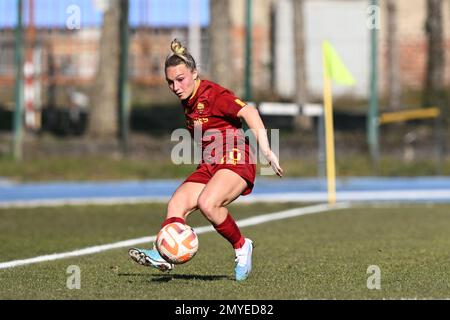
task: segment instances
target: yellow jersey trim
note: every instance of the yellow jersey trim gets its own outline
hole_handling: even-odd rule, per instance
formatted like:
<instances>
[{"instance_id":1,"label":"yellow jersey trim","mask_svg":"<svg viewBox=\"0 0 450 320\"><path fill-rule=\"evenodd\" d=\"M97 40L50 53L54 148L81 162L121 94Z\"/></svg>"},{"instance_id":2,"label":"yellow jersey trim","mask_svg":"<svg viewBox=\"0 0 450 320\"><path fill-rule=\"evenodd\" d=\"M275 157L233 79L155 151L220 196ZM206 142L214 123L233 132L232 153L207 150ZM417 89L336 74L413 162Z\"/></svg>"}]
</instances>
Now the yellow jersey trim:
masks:
<instances>
[{"instance_id":1,"label":"yellow jersey trim","mask_svg":"<svg viewBox=\"0 0 450 320\"><path fill-rule=\"evenodd\" d=\"M197 92L200 85L201 81L200 79L197 79L195 85L194 90L190 98L188 99L190 100L194 98Z\"/></svg>"},{"instance_id":2,"label":"yellow jersey trim","mask_svg":"<svg viewBox=\"0 0 450 320\"><path fill-rule=\"evenodd\" d=\"M235 99L236 104L237 104L242 107L245 107L246 105L246 103L239 99Z\"/></svg>"}]
</instances>

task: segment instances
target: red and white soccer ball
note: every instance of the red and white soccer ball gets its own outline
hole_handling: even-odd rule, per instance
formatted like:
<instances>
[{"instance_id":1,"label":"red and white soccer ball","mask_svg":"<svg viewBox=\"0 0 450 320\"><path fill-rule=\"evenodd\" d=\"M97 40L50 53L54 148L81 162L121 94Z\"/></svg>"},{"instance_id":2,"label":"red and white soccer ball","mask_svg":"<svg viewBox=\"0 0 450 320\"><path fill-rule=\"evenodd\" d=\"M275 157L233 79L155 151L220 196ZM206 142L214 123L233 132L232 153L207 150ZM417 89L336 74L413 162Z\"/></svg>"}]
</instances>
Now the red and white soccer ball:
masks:
<instances>
[{"instance_id":1,"label":"red and white soccer ball","mask_svg":"<svg viewBox=\"0 0 450 320\"><path fill-rule=\"evenodd\" d=\"M174 222L163 227L158 233L156 241L156 247L161 256L169 263L178 264L182 264L187 262L193 258L197 252L199 244L197 235L191 227L185 224Z\"/></svg>"}]
</instances>

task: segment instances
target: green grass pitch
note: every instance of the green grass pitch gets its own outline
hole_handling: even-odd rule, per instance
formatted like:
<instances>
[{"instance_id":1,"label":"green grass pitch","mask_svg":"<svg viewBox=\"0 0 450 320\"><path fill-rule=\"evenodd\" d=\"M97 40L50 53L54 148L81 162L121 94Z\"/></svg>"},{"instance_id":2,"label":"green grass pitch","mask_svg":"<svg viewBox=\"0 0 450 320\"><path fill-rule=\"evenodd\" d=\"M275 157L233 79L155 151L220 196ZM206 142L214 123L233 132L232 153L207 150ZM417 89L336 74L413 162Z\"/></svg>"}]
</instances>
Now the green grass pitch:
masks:
<instances>
[{"instance_id":1,"label":"green grass pitch","mask_svg":"<svg viewBox=\"0 0 450 320\"><path fill-rule=\"evenodd\" d=\"M233 280L234 256L230 245L221 236L214 232L199 234L200 248L194 259L185 265L178 266L170 273L161 273L157 270L137 265L128 258L127 248L116 249L95 254L4 269L0 269L0 299L150 299L155 300L190 299L244 299L446 299L450 298L450 205L391 205L355 205L350 208L290 218L242 228L244 235L253 239L256 245L254 253L254 270L247 281L238 283ZM52 208L0 209L0 263L9 261L74 250L96 245L155 235L164 216L165 206L161 204L143 204L137 205L56 207ZM274 204L255 203L250 205L232 205L229 210L237 220L257 215L303 206L296 203ZM66 284L71 274L66 271L71 264L80 267L80 289L69 289ZM372 274L367 268L374 265L380 269L380 289L369 289L367 283ZM189 217L188 222L192 227L209 225L197 211Z\"/></svg>"}]
</instances>

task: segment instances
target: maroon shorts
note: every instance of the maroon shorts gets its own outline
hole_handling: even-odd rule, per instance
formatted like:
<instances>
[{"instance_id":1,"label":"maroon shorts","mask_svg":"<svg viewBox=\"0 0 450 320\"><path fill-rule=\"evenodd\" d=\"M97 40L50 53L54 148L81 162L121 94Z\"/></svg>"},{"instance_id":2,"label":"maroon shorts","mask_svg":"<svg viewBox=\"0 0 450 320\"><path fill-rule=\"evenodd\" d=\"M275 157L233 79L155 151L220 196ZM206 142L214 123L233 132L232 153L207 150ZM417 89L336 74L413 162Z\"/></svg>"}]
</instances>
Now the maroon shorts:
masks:
<instances>
[{"instance_id":1,"label":"maroon shorts","mask_svg":"<svg viewBox=\"0 0 450 320\"><path fill-rule=\"evenodd\" d=\"M221 169L228 169L236 173L242 177L247 183L247 187L242 193L242 195L246 195L250 194L254 186L255 177L256 171L256 164L209 164L203 163L199 164L197 168L183 183L188 182L195 182L200 183L207 184L216 172Z\"/></svg>"}]
</instances>

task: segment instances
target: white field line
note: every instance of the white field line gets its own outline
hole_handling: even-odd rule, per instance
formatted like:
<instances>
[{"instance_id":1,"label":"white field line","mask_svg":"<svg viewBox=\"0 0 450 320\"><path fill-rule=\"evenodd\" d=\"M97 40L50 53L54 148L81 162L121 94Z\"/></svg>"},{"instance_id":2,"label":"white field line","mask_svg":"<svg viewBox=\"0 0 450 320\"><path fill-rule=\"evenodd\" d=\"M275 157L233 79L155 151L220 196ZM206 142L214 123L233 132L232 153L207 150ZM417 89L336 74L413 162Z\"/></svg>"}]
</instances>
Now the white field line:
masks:
<instances>
[{"instance_id":1,"label":"white field line","mask_svg":"<svg viewBox=\"0 0 450 320\"><path fill-rule=\"evenodd\" d=\"M114 249L128 247L132 247L136 245L155 241L156 236L151 236L149 237L145 237L127 240L109 244L94 246L78 250L68 252L51 254L37 257L0 263L0 269L14 268L14 267L62 259L92 254ZM238 226L241 227L250 226L264 223L275 220L279 220L303 215L323 212L347 208L351 207L349 203L340 203L333 205L324 204L287 210L274 213L261 215L237 221ZM195 228L195 233L200 234L210 232L216 230L211 226L204 226Z\"/></svg>"}]
</instances>

